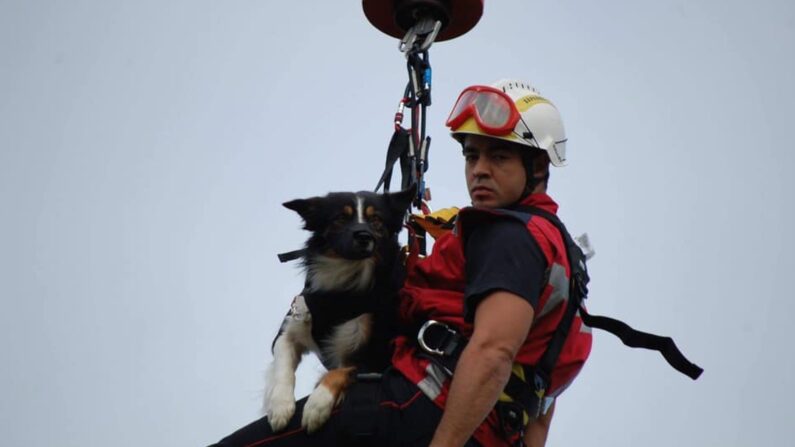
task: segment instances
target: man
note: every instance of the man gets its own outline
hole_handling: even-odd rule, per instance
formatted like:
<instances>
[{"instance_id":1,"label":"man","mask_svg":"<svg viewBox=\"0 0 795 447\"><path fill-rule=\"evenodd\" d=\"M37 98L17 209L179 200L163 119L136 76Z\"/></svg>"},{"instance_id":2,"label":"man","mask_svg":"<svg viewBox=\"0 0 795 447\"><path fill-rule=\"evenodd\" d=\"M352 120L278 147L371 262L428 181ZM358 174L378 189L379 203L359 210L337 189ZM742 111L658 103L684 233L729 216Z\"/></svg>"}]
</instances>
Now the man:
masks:
<instances>
[{"instance_id":1,"label":"man","mask_svg":"<svg viewBox=\"0 0 795 447\"><path fill-rule=\"evenodd\" d=\"M218 446L328 446L343 445L416 446L504 446L513 445L544 446L554 407L554 398L574 380L590 352L591 332L576 316L544 387L545 394L536 396L537 412L523 402L533 395L534 365L538 364L565 313L571 271L562 236L550 219L528 214L528 208L554 214L558 207L546 193L550 164L564 166L566 137L557 109L524 82L501 81L491 86L472 86L462 92L447 121L453 136L462 144L467 187L473 206L460 212L455 231L437 238L431 256L417 261L409 272L401 295L400 319L407 333L397 338L391 367L377 382L356 382L349 389L345 400L321 430L309 436L300 427L300 409L284 432L272 433L266 419L259 420L224 439Z\"/></svg>"}]
</instances>

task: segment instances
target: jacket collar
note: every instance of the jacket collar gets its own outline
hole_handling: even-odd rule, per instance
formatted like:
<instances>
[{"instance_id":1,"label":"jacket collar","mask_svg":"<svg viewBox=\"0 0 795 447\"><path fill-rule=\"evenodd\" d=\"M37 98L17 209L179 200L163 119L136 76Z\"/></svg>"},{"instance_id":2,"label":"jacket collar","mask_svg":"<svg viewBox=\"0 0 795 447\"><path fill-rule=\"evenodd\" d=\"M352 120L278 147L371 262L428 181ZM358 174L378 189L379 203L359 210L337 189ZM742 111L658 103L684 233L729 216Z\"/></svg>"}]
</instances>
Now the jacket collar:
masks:
<instances>
[{"instance_id":1,"label":"jacket collar","mask_svg":"<svg viewBox=\"0 0 795 447\"><path fill-rule=\"evenodd\" d=\"M557 214L559 205L546 193L536 193L529 195L519 202L518 205L529 206L539 208L550 213ZM510 209L514 207L507 207Z\"/></svg>"}]
</instances>

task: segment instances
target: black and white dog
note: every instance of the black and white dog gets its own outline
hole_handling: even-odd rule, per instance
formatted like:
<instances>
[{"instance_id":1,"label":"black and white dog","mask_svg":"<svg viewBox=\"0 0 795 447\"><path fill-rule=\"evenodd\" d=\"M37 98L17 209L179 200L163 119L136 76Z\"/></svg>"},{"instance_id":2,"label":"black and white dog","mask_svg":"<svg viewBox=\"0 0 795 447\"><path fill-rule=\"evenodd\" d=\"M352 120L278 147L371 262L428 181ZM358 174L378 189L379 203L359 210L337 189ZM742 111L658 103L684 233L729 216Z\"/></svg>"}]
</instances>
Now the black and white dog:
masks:
<instances>
[{"instance_id":1,"label":"black and white dog","mask_svg":"<svg viewBox=\"0 0 795 447\"><path fill-rule=\"evenodd\" d=\"M306 244L303 262L306 272L305 289L294 300L273 344L273 360L268 370L264 407L271 426L277 432L286 426L295 412L295 371L303 354L308 351L316 353L328 370L310 395L303 410L302 425L310 432L317 430L326 421L356 372L381 371L389 364L388 344L393 334L397 292L402 284L402 266L397 238L405 213L415 195L415 187L394 194L356 193L331 193L326 196L288 201L284 206L297 212L304 220L304 228L312 233Z\"/></svg>"}]
</instances>

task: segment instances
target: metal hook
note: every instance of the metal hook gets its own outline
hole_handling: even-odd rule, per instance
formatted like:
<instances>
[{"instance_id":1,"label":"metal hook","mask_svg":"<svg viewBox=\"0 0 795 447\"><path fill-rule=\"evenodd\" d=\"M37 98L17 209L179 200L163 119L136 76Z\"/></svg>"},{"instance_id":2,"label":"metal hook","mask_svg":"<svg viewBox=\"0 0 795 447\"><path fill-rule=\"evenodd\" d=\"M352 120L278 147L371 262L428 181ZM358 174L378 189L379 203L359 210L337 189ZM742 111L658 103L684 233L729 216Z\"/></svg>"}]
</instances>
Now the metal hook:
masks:
<instances>
[{"instance_id":1,"label":"metal hook","mask_svg":"<svg viewBox=\"0 0 795 447\"><path fill-rule=\"evenodd\" d=\"M434 24L432 31L427 35L423 43L420 48L420 51L426 51L434 42L437 36L441 29L442 23L441 21L437 20Z\"/></svg>"},{"instance_id":2,"label":"metal hook","mask_svg":"<svg viewBox=\"0 0 795 447\"><path fill-rule=\"evenodd\" d=\"M398 50L404 53L407 53L408 49L412 48L417 37L414 26L410 29L409 29L403 38L399 43Z\"/></svg>"},{"instance_id":3,"label":"metal hook","mask_svg":"<svg viewBox=\"0 0 795 447\"><path fill-rule=\"evenodd\" d=\"M418 21L415 25L410 28L400 42L398 48L402 53L407 53L413 49L418 37L425 36L423 41L418 50L423 51L427 50L432 45L441 29L442 22L438 20L434 21L432 18L424 17Z\"/></svg>"}]
</instances>

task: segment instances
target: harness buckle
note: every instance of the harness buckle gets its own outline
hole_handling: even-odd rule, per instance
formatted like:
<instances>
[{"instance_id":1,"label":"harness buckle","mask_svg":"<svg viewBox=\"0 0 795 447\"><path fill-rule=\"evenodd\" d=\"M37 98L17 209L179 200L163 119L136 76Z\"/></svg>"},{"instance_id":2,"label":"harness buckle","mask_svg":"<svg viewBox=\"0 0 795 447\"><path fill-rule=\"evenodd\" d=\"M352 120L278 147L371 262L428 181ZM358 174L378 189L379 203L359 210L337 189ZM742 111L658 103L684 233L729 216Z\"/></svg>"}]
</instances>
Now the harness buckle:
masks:
<instances>
[{"instance_id":1,"label":"harness buckle","mask_svg":"<svg viewBox=\"0 0 795 447\"><path fill-rule=\"evenodd\" d=\"M503 436L510 441L516 439L512 445L522 445L526 427L524 423L524 410L521 405L515 402L498 401L495 408L499 423Z\"/></svg>"},{"instance_id":2,"label":"harness buckle","mask_svg":"<svg viewBox=\"0 0 795 447\"><path fill-rule=\"evenodd\" d=\"M367 372L369 373L357 373L355 376L356 381L361 382L368 382L379 381L383 378L383 373Z\"/></svg>"},{"instance_id":3,"label":"harness buckle","mask_svg":"<svg viewBox=\"0 0 795 447\"><path fill-rule=\"evenodd\" d=\"M444 349L448 341L458 335L457 331L453 330L446 324L433 320L427 320L421 327L418 333L417 338L419 344L422 349L431 354L442 356L449 355L449 350ZM428 331L432 329L435 326L446 331L442 336L438 338L438 346L434 347L429 345L425 338L426 333L430 334Z\"/></svg>"},{"instance_id":4,"label":"harness buckle","mask_svg":"<svg viewBox=\"0 0 795 447\"><path fill-rule=\"evenodd\" d=\"M532 387L533 394L529 408L527 409L528 413L531 418L537 418L544 414L545 408L545 402L550 383L550 379L538 369L536 369L530 378Z\"/></svg>"}]
</instances>

